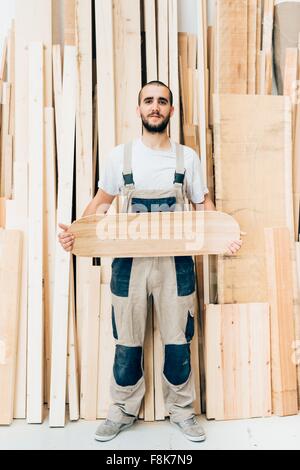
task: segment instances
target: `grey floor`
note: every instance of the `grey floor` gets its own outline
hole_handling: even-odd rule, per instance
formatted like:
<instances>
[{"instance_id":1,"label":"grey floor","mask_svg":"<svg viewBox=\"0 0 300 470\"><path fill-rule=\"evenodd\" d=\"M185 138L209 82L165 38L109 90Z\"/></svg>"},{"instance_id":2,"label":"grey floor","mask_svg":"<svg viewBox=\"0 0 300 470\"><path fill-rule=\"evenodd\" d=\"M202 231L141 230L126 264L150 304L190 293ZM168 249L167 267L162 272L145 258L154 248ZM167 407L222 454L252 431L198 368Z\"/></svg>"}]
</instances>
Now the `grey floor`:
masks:
<instances>
[{"instance_id":1,"label":"grey floor","mask_svg":"<svg viewBox=\"0 0 300 470\"><path fill-rule=\"evenodd\" d=\"M43 425L29 425L24 421L15 421L11 427L0 427L0 450L77 450L159 450L251 450L269 450L273 449L284 450L300 449L300 415L286 418L271 417L272 418L222 422L208 421L202 416L201 421L207 432L207 441L203 443L193 443L186 440L176 428L171 425L169 421L152 423L137 422L132 428L123 432L114 440L108 443L99 443L93 440L93 434L99 423L82 421L75 423L67 423L65 429L50 429L47 419Z\"/></svg>"}]
</instances>

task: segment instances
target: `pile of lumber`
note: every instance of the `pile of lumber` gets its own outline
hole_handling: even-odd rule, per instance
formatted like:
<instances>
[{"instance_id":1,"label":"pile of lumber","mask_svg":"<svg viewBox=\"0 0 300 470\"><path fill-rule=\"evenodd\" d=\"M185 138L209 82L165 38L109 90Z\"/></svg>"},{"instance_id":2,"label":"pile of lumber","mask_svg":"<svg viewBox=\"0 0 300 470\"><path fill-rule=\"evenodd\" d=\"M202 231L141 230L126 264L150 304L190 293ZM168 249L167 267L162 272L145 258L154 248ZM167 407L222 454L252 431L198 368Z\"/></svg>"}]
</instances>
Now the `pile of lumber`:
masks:
<instances>
[{"instance_id":1,"label":"pile of lumber","mask_svg":"<svg viewBox=\"0 0 300 470\"><path fill-rule=\"evenodd\" d=\"M300 377L298 345L300 337L300 313L299 266L296 262L299 250L299 190L298 105L295 99L295 85L299 75L298 49L287 49L284 77L284 96L269 96L272 92L274 1L265 0L232 2L223 0L217 2L216 22L211 34L214 38L212 66L214 94L210 94L213 126L215 191L216 208L233 216L246 234L244 245L235 257L218 256L217 271L217 305L206 305L205 322L206 403L208 417L214 419L231 419L267 416L272 413L283 416L299 413Z\"/></svg>"},{"instance_id":2,"label":"pile of lumber","mask_svg":"<svg viewBox=\"0 0 300 470\"><path fill-rule=\"evenodd\" d=\"M181 128L178 47L178 0L145 0L66 0L59 2L55 0L16 0L16 18L9 32L1 63L1 182L0 223L3 233L0 244L6 254L0 264L3 283L0 314L5 334L1 336L0 378L6 383L5 394L1 404L0 424L10 424L13 418L27 419L28 423L41 423L45 417L44 403L48 404L50 426L60 427L65 425L67 402L70 420L105 418L110 402L109 388L114 352L111 319L111 295L110 290L111 260L76 259L63 251L57 242L58 223L69 224L81 215L94 195L105 160L115 145L126 143L140 135L140 121L135 114L138 92L145 81L159 79L169 85L173 91L176 110L170 129L171 138L180 142ZM163 364L163 353L153 305L150 300L148 332L145 343L145 373L147 392L140 416L147 420L166 419L162 395L161 372ZM196 410L200 413L199 355L196 329L192 357L197 391ZM7 257L11 244L6 249L7 239L15 240L15 233L22 233L22 242L10 262ZM16 293L13 316L5 311L10 302L12 289ZM13 267L14 278L5 275Z\"/></svg>"}]
</instances>

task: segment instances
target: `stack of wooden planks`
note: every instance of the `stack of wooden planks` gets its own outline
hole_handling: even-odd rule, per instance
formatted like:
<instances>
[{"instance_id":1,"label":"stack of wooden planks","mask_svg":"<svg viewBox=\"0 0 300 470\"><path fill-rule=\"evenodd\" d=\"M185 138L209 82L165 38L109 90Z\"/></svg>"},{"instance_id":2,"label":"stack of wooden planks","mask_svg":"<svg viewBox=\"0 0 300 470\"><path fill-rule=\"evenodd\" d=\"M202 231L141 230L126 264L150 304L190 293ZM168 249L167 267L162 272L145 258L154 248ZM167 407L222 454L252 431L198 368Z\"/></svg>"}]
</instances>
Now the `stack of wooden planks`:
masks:
<instances>
[{"instance_id":1,"label":"stack of wooden planks","mask_svg":"<svg viewBox=\"0 0 300 470\"><path fill-rule=\"evenodd\" d=\"M255 416L257 411L250 412L252 403L240 399L241 379L238 375L239 367L246 357L239 341L240 329L235 324L245 324L243 309L255 305L269 305L270 315L270 330L263 326L264 314L258 314L265 343L271 338L270 358L272 375L260 377L261 396L268 397L263 407L257 402L260 416L266 416L272 411L278 415L297 414L300 394L299 360L296 349L300 338L300 290L297 282L296 255L298 251L299 228L298 153L298 104L296 83L299 76L298 49L286 49L286 65L284 75L284 97L271 96L273 89L272 76L273 62L274 0L254 0L236 2L219 0L217 4L215 25L209 32L211 56L209 60L210 82L209 124L213 127L215 191L217 209L228 213L235 217L246 234L243 247L236 257L218 257L217 281L219 305L208 305L205 319L207 327L205 334L207 414L211 418L222 419ZM221 391L218 397L212 392L217 379L220 383ZM220 334L221 341L214 340L213 326ZM249 338L249 346L255 356L256 347ZM231 325L226 316L232 314L234 308L234 319ZM229 345L227 338L234 334L234 343ZM230 399L235 401L234 408L230 407Z\"/></svg>"},{"instance_id":2,"label":"stack of wooden planks","mask_svg":"<svg viewBox=\"0 0 300 470\"><path fill-rule=\"evenodd\" d=\"M4 231L3 247L11 233L22 233L23 243L12 258L18 278L3 277L6 292L15 291L14 315L8 320L6 306L9 299L2 299L0 316L5 329L9 328L13 349L9 352L10 381L7 382L8 369L0 369L0 378L6 381L5 396L0 424L6 424L14 418L27 419L28 423L41 423L45 416L44 403L48 404L50 427L65 426L67 402L70 420L105 418L110 402L109 384L114 354L114 345L111 329L110 258L95 260L74 258L62 251L57 239L59 222L68 225L81 215L94 194L106 159L113 147L139 137L142 126L135 112L138 93L145 80L162 80L172 88L176 112L170 127L171 137L179 143L181 132L178 46L178 0L64 0L60 2L53 0L16 0L16 17L8 34L2 57L0 73L1 110L0 181L0 226ZM150 301L148 331L145 343L145 373L148 391L140 414L146 421L165 419L161 377L163 354L154 307ZM196 336L192 346L192 359L197 388L196 411L200 413L200 387L198 339L196 327ZM6 346L1 341L1 358L6 361ZM146 39L140 46L143 33ZM196 67L196 48L193 59ZM10 268L4 264L3 272Z\"/></svg>"}]
</instances>

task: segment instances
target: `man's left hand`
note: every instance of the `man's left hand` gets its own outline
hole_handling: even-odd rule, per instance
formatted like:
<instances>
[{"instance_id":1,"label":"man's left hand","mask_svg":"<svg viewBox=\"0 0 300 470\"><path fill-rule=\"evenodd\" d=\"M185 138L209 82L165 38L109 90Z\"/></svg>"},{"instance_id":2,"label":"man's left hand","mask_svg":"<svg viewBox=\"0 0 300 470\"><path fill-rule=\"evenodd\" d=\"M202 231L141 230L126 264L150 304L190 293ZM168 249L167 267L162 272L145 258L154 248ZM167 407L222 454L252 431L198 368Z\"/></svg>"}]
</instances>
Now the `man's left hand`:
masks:
<instances>
[{"instance_id":1,"label":"man's left hand","mask_svg":"<svg viewBox=\"0 0 300 470\"><path fill-rule=\"evenodd\" d=\"M237 240L239 241L234 241L229 245L228 250L225 254L227 256L232 256L234 255L241 249L243 242L242 240Z\"/></svg>"}]
</instances>

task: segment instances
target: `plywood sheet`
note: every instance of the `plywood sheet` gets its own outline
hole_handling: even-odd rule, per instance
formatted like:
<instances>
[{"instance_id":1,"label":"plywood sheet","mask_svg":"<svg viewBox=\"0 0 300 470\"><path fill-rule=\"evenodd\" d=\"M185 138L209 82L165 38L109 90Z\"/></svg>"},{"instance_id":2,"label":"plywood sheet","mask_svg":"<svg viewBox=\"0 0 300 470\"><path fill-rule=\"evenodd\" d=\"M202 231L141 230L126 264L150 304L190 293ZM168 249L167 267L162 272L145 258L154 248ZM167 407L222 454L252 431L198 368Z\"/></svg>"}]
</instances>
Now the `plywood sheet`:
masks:
<instances>
[{"instance_id":1,"label":"plywood sheet","mask_svg":"<svg viewBox=\"0 0 300 470\"><path fill-rule=\"evenodd\" d=\"M273 96L252 96L222 95L215 97L215 159L216 181L216 201L217 209L232 215L239 223L242 231L247 233L242 249L233 257L220 257L218 265L218 297L220 303L266 302L268 298L265 260L264 227L287 226L293 234L292 185L291 105L289 98Z\"/></svg>"},{"instance_id":2,"label":"plywood sheet","mask_svg":"<svg viewBox=\"0 0 300 470\"><path fill-rule=\"evenodd\" d=\"M207 305L205 316L205 338L207 418L219 420L240 419L246 419L254 417L271 416L271 386L269 304L228 304L226 305Z\"/></svg>"}]
</instances>

